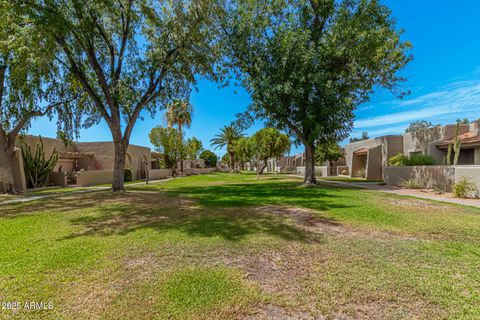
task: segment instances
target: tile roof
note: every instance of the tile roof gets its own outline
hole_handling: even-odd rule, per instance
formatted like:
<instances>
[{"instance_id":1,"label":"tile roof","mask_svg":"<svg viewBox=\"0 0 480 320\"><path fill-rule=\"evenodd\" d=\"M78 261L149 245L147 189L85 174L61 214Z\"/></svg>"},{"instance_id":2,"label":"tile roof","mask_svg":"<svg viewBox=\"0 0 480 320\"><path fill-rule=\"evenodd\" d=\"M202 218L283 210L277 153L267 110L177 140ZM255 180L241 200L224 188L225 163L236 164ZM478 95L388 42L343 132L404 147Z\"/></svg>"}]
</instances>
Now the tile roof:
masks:
<instances>
[{"instance_id":1,"label":"tile roof","mask_svg":"<svg viewBox=\"0 0 480 320\"><path fill-rule=\"evenodd\" d=\"M480 135L476 132L468 132L463 134L459 135L459 139L462 145L463 144L469 144L480 143ZM447 146L450 144L454 143L454 138L450 138L452 139L446 139L438 143L437 146Z\"/></svg>"}]
</instances>

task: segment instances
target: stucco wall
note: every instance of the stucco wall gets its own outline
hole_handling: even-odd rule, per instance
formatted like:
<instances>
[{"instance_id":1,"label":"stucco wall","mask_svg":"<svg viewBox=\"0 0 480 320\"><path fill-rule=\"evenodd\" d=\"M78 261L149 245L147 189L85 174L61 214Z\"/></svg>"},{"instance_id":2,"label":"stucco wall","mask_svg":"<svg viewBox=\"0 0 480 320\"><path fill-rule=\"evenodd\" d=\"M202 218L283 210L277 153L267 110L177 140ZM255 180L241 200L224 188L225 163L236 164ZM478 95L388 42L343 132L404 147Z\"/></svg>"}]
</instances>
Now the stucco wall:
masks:
<instances>
[{"instance_id":1,"label":"stucco wall","mask_svg":"<svg viewBox=\"0 0 480 320\"><path fill-rule=\"evenodd\" d=\"M44 137L42 138L43 145L46 157L50 157L50 156L55 149L59 153L63 153L67 151L62 141L60 140ZM40 144L40 138L37 136L26 135L16 140L16 146L19 148L23 147L21 141L23 140L27 145L31 147L32 152L35 152L37 144ZM68 151L73 151L73 148L70 150Z\"/></svg>"},{"instance_id":2,"label":"stucco wall","mask_svg":"<svg viewBox=\"0 0 480 320\"><path fill-rule=\"evenodd\" d=\"M151 180L155 180L164 179L172 176L172 170L170 169L152 169L150 170L149 171L149 179Z\"/></svg>"},{"instance_id":3,"label":"stucco wall","mask_svg":"<svg viewBox=\"0 0 480 320\"><path fill-rule=\"evenodd\" d=\"M350 143L345 146L345 156L346 164L350 170L350 175L354 175L360 168L364 167L364 161L360 156L354 155L354 152L363 148L368 148L368 153L367 162L365 166L367 170L367 178L374 179L381 179L383 176L383 167L387 165L389 158L399 153L403 153L403 136L384 136L377 138Z\"/></svg>"},{"instance_id":4,"label":"stucco wall","mask_svg":"<svg viewBox=\"0 0 480 320\"><path fill-rule=\"evenodd\" d=\"M72 147L68 149L69 152L88 153L93 153L94 156L78 160L79 169L100 171L109 170L113 170L114 162L114 146L113 142L76 142ZM145 170L150 168L151 162L151 153L149 148L133 145L129 145L127 152L127 166L132 172L133 179L138 179L143 178ZM42 137L46 157L49 157L55 149L59 153L63 153L67 152L66 148L61 140L44 137ZM23 137L24 142L32 148L32 152L34 152L37 144L41 141L38 136L27 135ZM17 139L16 146L21 147L20 139ZM60 163L55 167L54 171L58 171L58 166L64 163ZM66 162L65 167L71 167ZM69 171L64 168L63 171Z\"/></svg>"},{"instance_id":5,"label":"stucco wall","mask_svg":"<svg viewBox=\"0 0 480 320\"><path fill-rule=\"evenodd\" d=\"M465 177L466 178L471 181L475 182L475 183L480 191L480 166L456 166L455 168L455 172L454 176L455 178L455 182L456 182Z\"/></svg>"},{"instance_id":6,"label":"stucco wall","mask_svg":"<svg viewBox=\"0 0 480 320\"><path fill-rule=\"evenodd\" d=\"M412 179L416 179L422 183L424 187L429 188L440 187L446 190L450 190L452 185L455 183L455 174L456 168L451 166L445 166L409 166L387 167L384 168L384 175L385 183L388 185L398 186L403 180ZM480 173L479 169L478 173Z\"/></svg>"},{"instance_id":7,"label":"stucco wall","mask_svg":"<svg viewBox=\"0 0 480 320\"><path fill-rule=\"evenodd\" d=\"M206 174L211 173L216 171L216 168L197 168L195 169L194 170L194 174Z\"/></svg>"},{"instance_id":8,"label":"stucco wall","mask_svg":"<svg viewBox=\"0 0 480 320\"><path fill-rule=\"evenodd\" d=\"M367 159L366 174L365 178L368 179L382 179L383 177L383 154L382 145L379 145L370 149L369 148Z\"/></svg>"},{"instance_id":9,"label":"stucco wall","mask_svg":"<svg viewBox=\"0 0 480 320\"><path fill-rule=\"evenodd\" d=\"M15 187L18 191L22 191L24 192L27 190L25 174L24 169L24 165L22 153L20 149L16 148L14 153L11 158L12 164L13 173L15 185Z\"/></svg>"},{"instance_id":10,"label":"stucco wall","mask_svg":"<svg viewBox=\"0 0 480 320\"><path fill-rule=\"evenodd\" d=\"M383 167L387 166L388 164L388 160L392 157L400 153L404 153L404 137L402 136L387 136L383 138L386 143L382 143L382 147L384 148L382 151L382 161Z\"/></svg>"},{"instance_id":11,"label":"stucco wall","mask_svg":"<svg viewBox=\"0 0 480 320\"><path fill-rule=\"evenodd\" d=\"M345 156L346 164L350 169L350 175L354 173L358 169L358 165L354 165L353 162L353 155L355 151L364 148L371 148L376 146L379 145L379 141L376 139L369 139L367 140L366 140L350 143L345 146Z\"/></svg>"},{"instance_id":12,"label":"stucco wall","mask_svg":"<svg viewBox=\"0 0 480 320\"><path fill-rule=\"evenodd\" d=\"M329 176L328 175L328 166L315 166L315 170L316 176L321 177ZM296 174L299 175L305 175L305 167L303 166L297 166L296 169Z\"/></svg>"},{"instance_id":13,"label":"stucco wall","mask_svg":"<svg viewBox=\"0 0 480 320\"><path fill-rule=\"evenodd\" d=\"M77 186L79 187L92 186L102 184L112 183L113 179L113 170L95 170L93 171L82 171L76 173L77 181Z\"/></svg>"},{"instance_id":14,"label":"stucco wall","mask_svg":"<svg viewBox=\"0 0 480 320\"><path fill-rule=\"evenodd\" d=\"M456 125L448 125L444 126L438 126L403 134L403 142L404 154L409 155L412 153L419 152L432 155L435 159L436 164L443 165L443 159L445 156L445 151L436 148L436 144L441 140L454 137L456 129ZM469 125L461 125L459 132L461 134L466 133L469 129Z\"/></svg>"},{"instance_id":15,"label":"stucco wall","mask_svg":"<svg viewBox=\"0 0 480 320\"><path fill-rule=\"evenodd\" d=\"M82 153L94 153L96 162L99 166L100 170L113 170L114 162L114 146L113 142L87 142L83 143L76 143L78 152ZM127 150L126 168L130 169L132 172L132 176L134 180L139 179L145 169L143 162L143 156L147 159L148 166L150 166L151 160L150 148L133 145L130 145Z\"/></svg>"},{"instance_id":16,"label":"stucco wall","mask_svg":"<svg viewBox=\"0 0 480 320\"><path fill-rule=\"evenodd\" d=\"M68 185L66 172L51 172L48 178L49 183L52 184L62 187L67 187L67 185Z\"/></svg>"}]
</instances>

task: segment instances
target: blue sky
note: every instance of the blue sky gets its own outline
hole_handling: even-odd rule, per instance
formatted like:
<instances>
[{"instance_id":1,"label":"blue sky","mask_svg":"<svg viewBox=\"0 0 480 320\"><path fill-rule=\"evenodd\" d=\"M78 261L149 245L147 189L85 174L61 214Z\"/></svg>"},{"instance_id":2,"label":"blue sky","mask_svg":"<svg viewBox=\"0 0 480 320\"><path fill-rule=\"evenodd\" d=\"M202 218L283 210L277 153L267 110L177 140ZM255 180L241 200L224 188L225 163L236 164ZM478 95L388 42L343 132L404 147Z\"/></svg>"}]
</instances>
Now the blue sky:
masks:
<instances>
[{"instance_id":1,"label":"blue sky","mask_svg":"<svg viewBox=\"0 0 480 320\"><path fill-rule=\"evenodd\" d=\"M351 136L359 136L362 131L368 131L371 137L402 133L411 121L426 119L436 124L443 124L453 122L458 118L466 117L471 120L480 118L480 22L478 14L480 10L480 0L461 0L457 1L445 0L384 0L383 2L392 9L393 15L397 20L398 28L405 30L403 38L412 42L414 59L401 73L409 80L401 86L412 93L401 101L384 90L379 90L372 95L371 101L359 107L356 113L355 127ZM194 136L202 140L204 147L209 148L209 141L218 131L220 127L234 120L235 114L244 110L249 105L249 95L242 89L231 86L220 90L215 83L200 81L199 91L192 93L191 102L195 108L192 128L186 131L187 136ZM154 119L145 113L143 121L138 121L134 129L131 140L132 144L151 146L148 139L148 132L158 124L163 124L163 114L158 112ZM82 131L79 141L111 141L111 135L104 122L99 125ZM43 136L56 137L56 124L43 117L34 122L28 133ZM248 133L258 130L263 124L257 123ZM222 155L224 150L218 150L217 154Z\"/></svg>"}]
</instances>

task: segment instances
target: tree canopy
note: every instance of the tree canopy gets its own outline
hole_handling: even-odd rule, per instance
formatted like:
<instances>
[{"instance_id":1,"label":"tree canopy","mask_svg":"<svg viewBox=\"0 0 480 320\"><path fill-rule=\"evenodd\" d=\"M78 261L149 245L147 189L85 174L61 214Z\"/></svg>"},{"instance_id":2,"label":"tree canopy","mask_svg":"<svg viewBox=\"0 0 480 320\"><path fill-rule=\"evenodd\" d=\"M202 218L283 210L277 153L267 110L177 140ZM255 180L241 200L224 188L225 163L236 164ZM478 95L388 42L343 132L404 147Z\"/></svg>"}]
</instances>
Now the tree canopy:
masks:
<instances>
[{"instance_id":1,"label":"tree canopy","mask_svg":"<svg viewBox=\"0 0 480 320\"><path fill-rule=\"evenodd\" d=\"M236 141L234 148L236 157L236 159L240 164L241 167L243 167L245 163L251 161L254 154L254 144L253 140L249 137L242 137Z\"/></svg>"},{"instance_id":2,"label":"tree canopy","mask_svg":"<svg viewBox=\"0 0 480 320\"><path fill-rule=\"evenodd\" d=\"M18 10L15 2L0 0L0 146L0 193L7 191L14 191L14 184L11 167L10 158L13 154L16 140L20 132L28 128L30 123L33 118L46 115L50 117L56 112L59 120L56 125L71 138L80 124L79 113L75 114L76 96L75 91L65 82L69 75L61 70L55 58L58 51L54 41L43 37L29 20L27 15Z\"/></svg>"},{"instance_id":3,"label":"tree canopy","mask_svg":"<svg viewBox=\"0 0 480 320\"><path fill-rule=\"evenodd\" d=\"M176 165L179 154L183 151L183 146L181 138L177 130L173 128L166 128L158 126L150 130L149 137L150 141L154 147L154 150L162 155L164 164L165 164L166 168L173 169Z\"/></svg>"},{"instance_id":4,"label":"tree canopy","mask_svg":"<svg viewBox=\"0 0 480 320\"><path fill-rule=\"evenodd\" d=\"M356 137L350 138L350 143L366 140L370 139L368 134L369 133L365 131L363 132L362 133L360 137Z\"/></svg>"},{"instance_id":5,"label":"tree canopy","mask_svg":"<svg viewBox=\"0 0 480 320\"><path fill-rule=\"evenodd\" d=\"M413 132L425 129L430 128L434 126L430 121L422 120L418 120L420 121L415 121L410 123L408 128L404 129L406 133Z\"/></svg>"},{"instance_id":6,"label":"tree canopy","mask_svg":"<svg viewBox=\"0 0 480 320\"><path fill-rule=\"evenodd\" d=\"M244 136L244 135L241 129L233 124L220 128L220 133L216 134L211 140L211 145L216 149L226 147L229 161L228 161L231 170L234 170L235 152L235 144L240 138Z\"/></svg>"},{"instance_id":7,"label":"tree canopy","mask_svg":"<svg viewBox=\"0 0 480 320\"><path fill-rule=\"evenodd\" d=\"M262 168L257 167L258 172L262 174L267 165L267 160L271 158L277 158L283 155L290 149L291 143L287 135L283 134L278 130L274 128L263 128L255 133L252 137L253 145L253 150L254 158L259 162L261 161L263 164Z\"/></svg>"},{"instance_id":8,"label":"tree canopy","mask_svg":"<svg viewBox=\"0 0 480 320\"><path fill-rule=\"evenodd\" d=\"M331 143L323 143L319 145L316 147L315 158L316 164L320 165L324 165L325 162L330 161L336 161L343 156L343 152L339 145L338 144L334 142L329 142Z\"/></svg>"},{"instance_id":9,"label":"tree canopy","mask_svg":"<svg viewBox=\"0 0 480 320\"><path fill-rule=\"evenodd\" d=\"M201 141L198 139L194 137L187 139L185 143L185 152L187 156L188 159L192 160L196 160L198 159L200 154L203 150L203 146Z\"/></svg>"},{"instance_id":10,"label":"tree canopy","mask_svg":"<svg viewBox=\"0 0 480 320\"><path fill-rule=\"evenodd\" d=\"M342 0L280 1L260 0L235 3L226 2L223 29L226 36L228 53L253 101L248 110L256 118L266 119L269 125L284 130L305 146L306 162L305 185L316 183L314 168L314 149L316 144L331 141L339 141L347 137L352 128L355 108L368 100L375 87L381 86L398 93L396 84L404 79L396 73L411 60L406 51L411 47L408 42L402 41L389 9L376 0Z\"/></svg>"},{"instance_id":11,"label":"tree canopy","mask_svg":"<svg viewBox=\"0 0 480 320\"><path fill-rule=\"evenodd\" d=\"M199 158L204 160L207 167L212 167L210 168L216 167L218 158L216 154L209 150L203 150L199 156Z\"/></svg>"},{"instance_id":12,"label":"tree canopy","mask_svg":"<svg viewBox=\"0 0 480 320\"><path fill-rule=\"evenodd\" d=\"M134 125L144 110L152 114L174 100L188 96L191 84L195 84L199 75L206 75L217 81L219 73L216 68L219 56L217 34L212 26L215 4L213 0L170 1L164 0L155 1L151 0L83 0L39 0L25 1L18 1L20 9L27 14L36 31L55 42L61 52L55 58L71 75L71 84L82 89L84 93L82 106L89 114L87 124L94 124L103 119L110 129L115 146L115 158L113 191L120 191L124 189L123 179L126 153Z\"/></svg>"}]
</instances>

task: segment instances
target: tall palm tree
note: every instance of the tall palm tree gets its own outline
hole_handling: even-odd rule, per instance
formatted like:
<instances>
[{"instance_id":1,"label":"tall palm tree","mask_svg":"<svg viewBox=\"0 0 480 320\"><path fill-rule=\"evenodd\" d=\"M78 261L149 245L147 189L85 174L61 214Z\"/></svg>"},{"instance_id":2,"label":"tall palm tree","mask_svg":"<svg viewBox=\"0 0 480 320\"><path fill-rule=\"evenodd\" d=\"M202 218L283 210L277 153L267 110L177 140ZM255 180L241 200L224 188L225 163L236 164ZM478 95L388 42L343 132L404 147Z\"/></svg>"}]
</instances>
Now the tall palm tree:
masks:
<instances>
[{"instance_id":1,"label":"tall palm tree","mask_svg":"<svg viewBox=\"0 0 480 320\"><path fill-rule=\"evenodd\" d=\"M183 141L183 131L182 133L183 127L190 128L192 121L193 111L193 107L188 101L184 100L175 100L167 107L166 118L168 127L173 127L171 126L176 125L179 133L180 141ZM183 159L180 159L180 163L181 167L180 170L183 174Z\"/></svg>"},{"instance_id":2,"label":"tall palm tree","mask_svg":"<svg viewBox=\"0 0 480 320\"><path fill-rule=\"evenodd\" d=\"M226 147L228 155L229 153L230 163L230 168L233 172L234 168L234 148L235 142L243 136L241 129L234 125L224 126L224 127L220 129L220 133L214 136L214 138L210 141L212 146L216 149Z\"/></svg>"}]
</instances>

